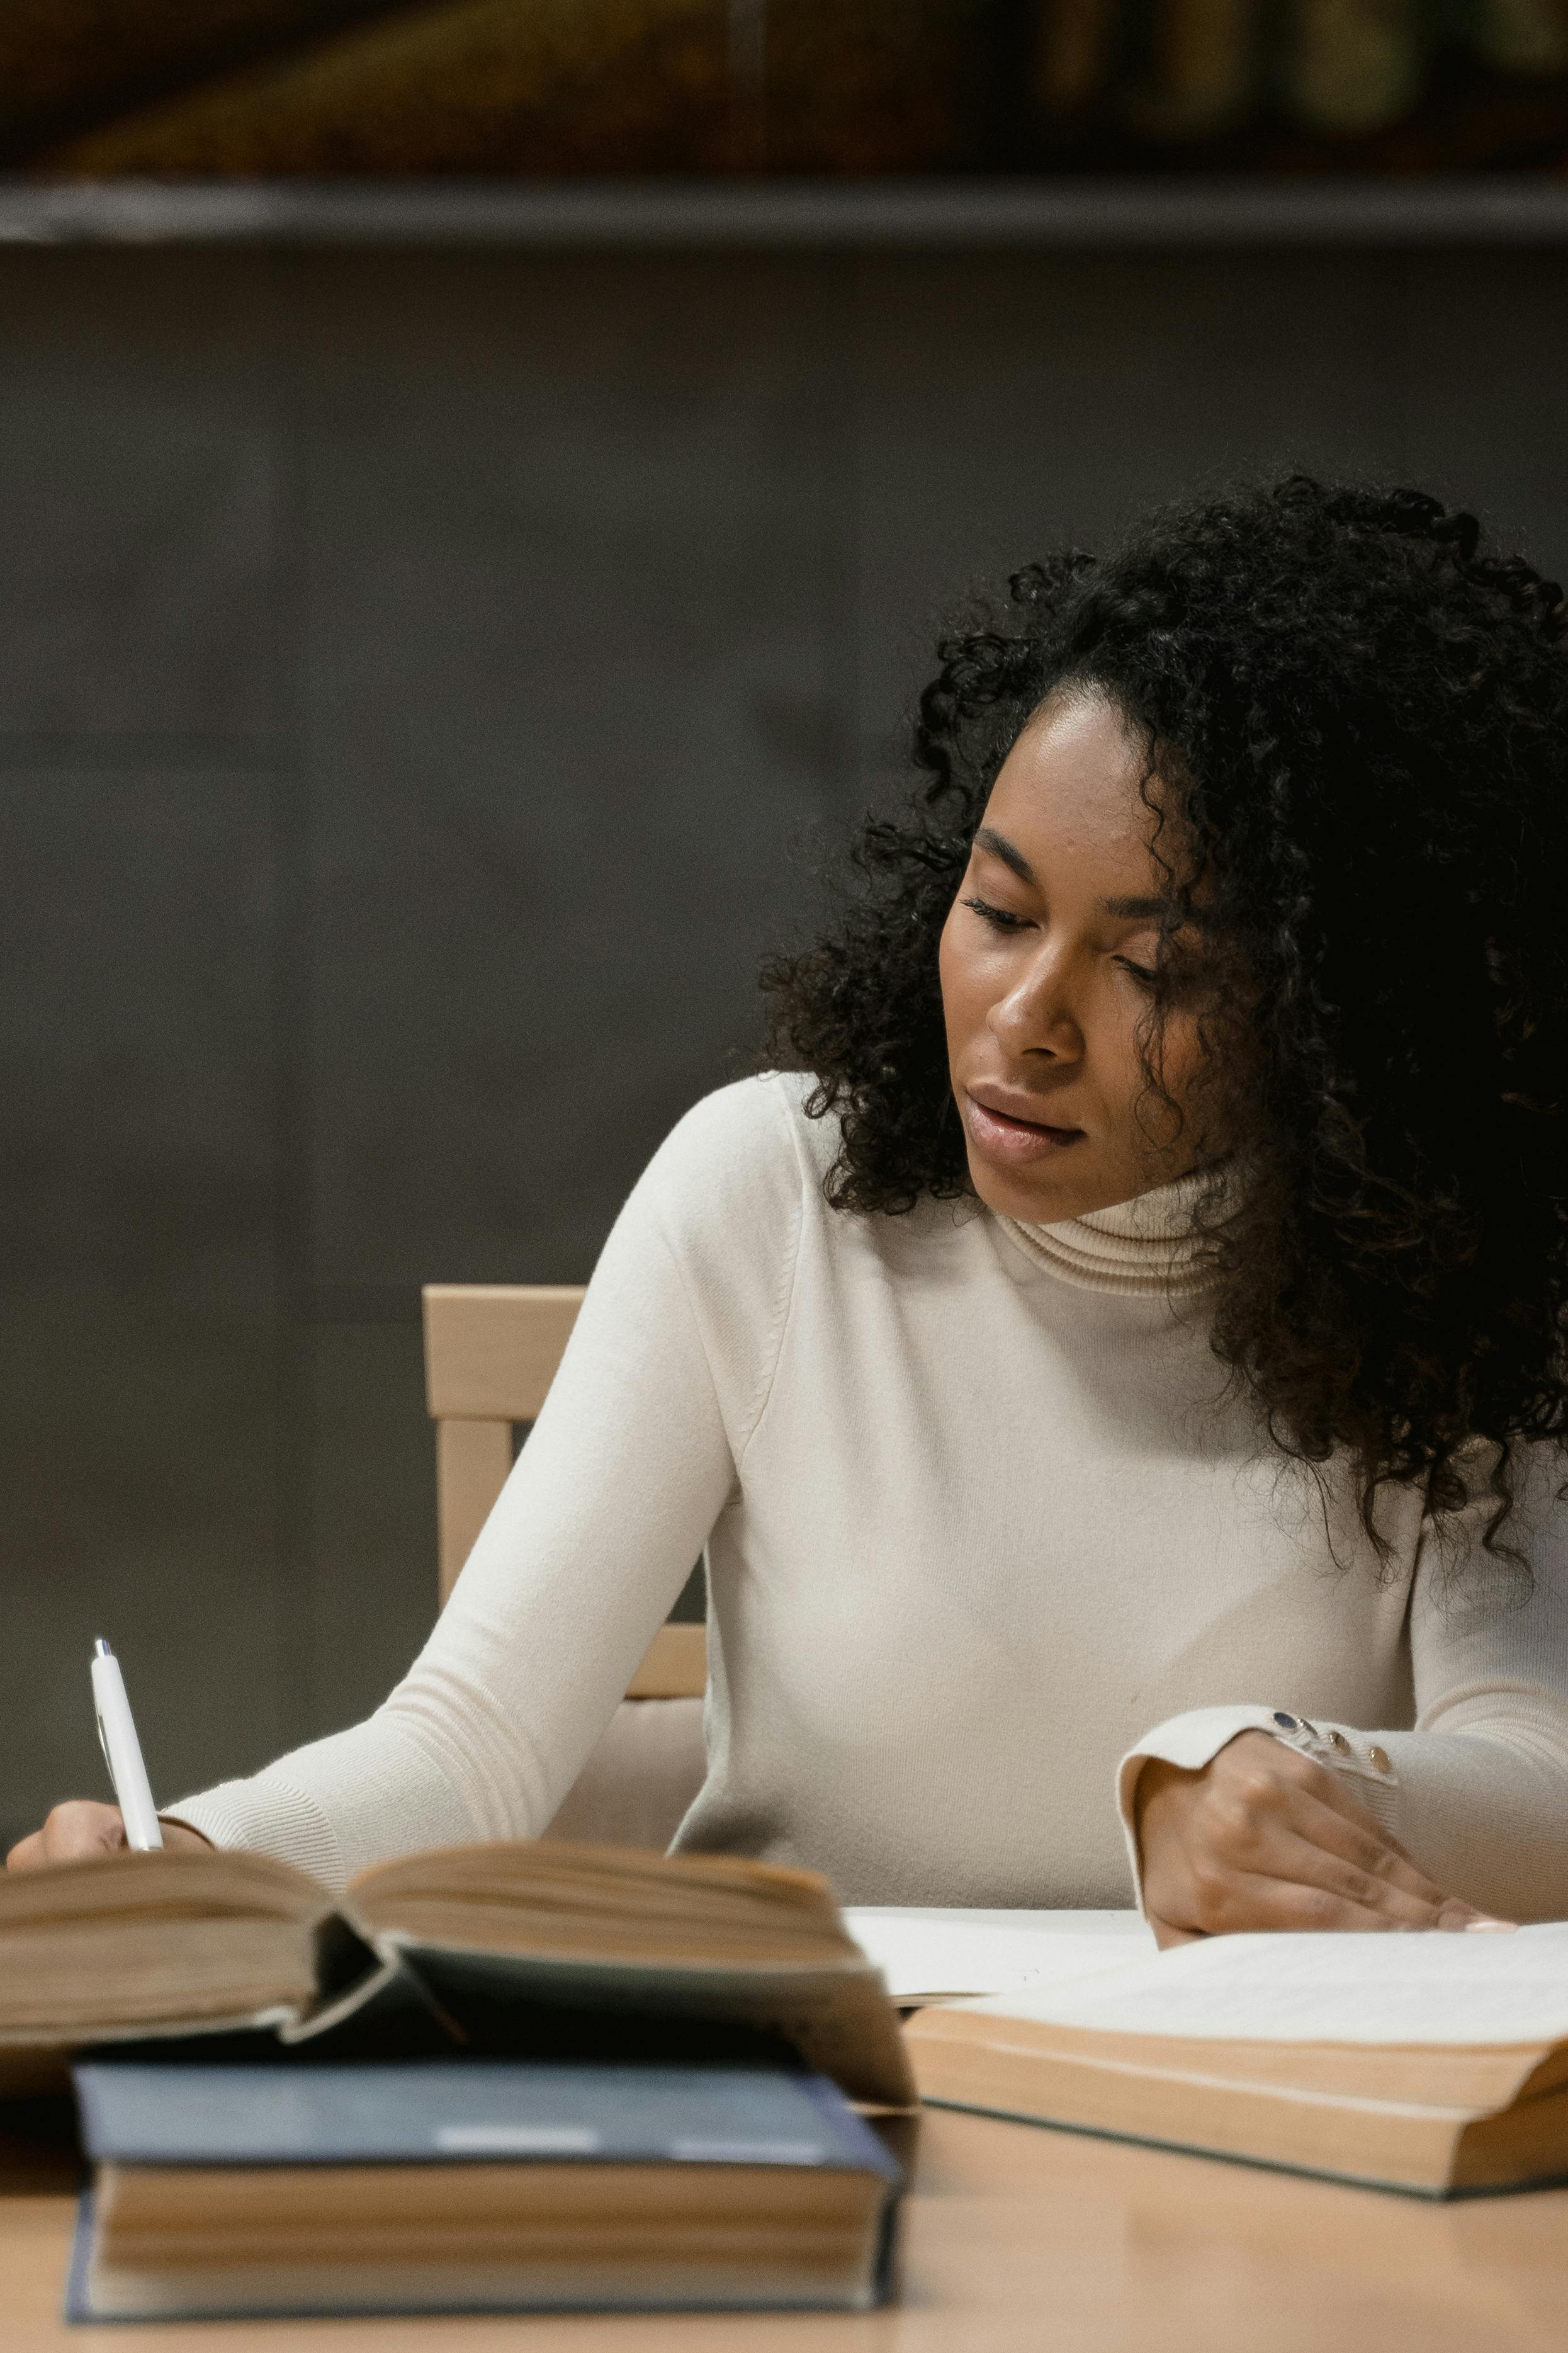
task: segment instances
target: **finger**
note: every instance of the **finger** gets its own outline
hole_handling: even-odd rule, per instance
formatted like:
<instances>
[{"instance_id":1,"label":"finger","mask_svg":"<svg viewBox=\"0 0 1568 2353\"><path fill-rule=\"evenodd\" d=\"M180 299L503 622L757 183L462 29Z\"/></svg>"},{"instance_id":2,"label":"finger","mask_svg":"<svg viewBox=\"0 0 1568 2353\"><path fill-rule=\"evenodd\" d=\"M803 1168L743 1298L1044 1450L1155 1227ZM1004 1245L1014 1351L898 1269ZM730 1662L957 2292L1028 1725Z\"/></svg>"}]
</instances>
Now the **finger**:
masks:
<instances>
[{"instance_id":1,"label":"finger","mask_svg":"<svg viewBox=\"0 0 1568 2353\"><path fill-rule=\"evenodd\" d=\"M1446 1900L1441 1909L1438 1924L1440 1927L1457 1927L1468 1931L1514 1933L1521 1924L1513 1920L1482 1911L1465 1899L1451 1897Z\"/></svg>"},{"instance_id":2,"label":"finger","mask_svg":"<svg viewBox=\"0 0 1568 2353\"><path fill-rule=\"evenodd\" d=\"M1315 1793L1293 1791L1286 1817L1292 1832L1343 1862L1402 1893L1437 1906L1447 1900L1447 1892L1420 1870L1399 1845L1366 1815L1348 1814L1321 1801Z\"/></svg>"},{"instance_id":3,"label":"finger","mask_svg":"<svg viewBox=\"0 0 1568 2353\"><path fill-rule=\"evenodd\" d=\"M1246 1834L1233 1838L1231 1862L1246 1870L1293 1883L1318 1885L1358 1904L1385 1910L1396 1924L1434 1926L1443 1907L1458 1904L1405 1856L1369 1817L1356 1810L1349 1814L1321 1802L1314 1790L1307 1786L1283 1786L1275 1805L1246 1809ZM1463 1917L1474 1916L1469 1906L1458 1906Z\"/></svg>"},{"instance_id":4,"label":"finger","mask_svg":"<svg viewBox=\"0 0 1568 2353\"><path fill-rule=\"evenodd\" d=\"M1284 1828L1373 1879L1435 1908L1447 1901L1447 1892L1427 1877L1331 1771L1277 1743L1274 1756L1250 1755L1216 1794L1216 1805L1227 1827L1231 1860L1239 1865L1290 1880L1301 1876L1294 1862L1281 1860L1278 1841Z\"/></svg>"},{"instance_id":5,"label":"finger","mask_svg":"<svg viewBox=\"0 0 1568 2353\"><path fill-rule=\"evenodd\" d=\"M1146 1906L1147 1918L1159 1949L1163 1951L1187 1943L1205 1940L1203 1931L1182 1927Z\"/></svg>"},{"instance_id":6,"label":"finger","mask_svg":"<svg viewBox=\"0 0 1568 2353\"><path fill-rule=\"evenodd\" d=\"M1249 1838L1246 1857L1235 1851L1228 1861L1212 1846L1173 1871L1169 1862L1145 1882L1150 1915L1189 1936L1279 1928L1313 1929L1460 1930L1493 1924L1472 1906L1424 1881L1415 1894L1325 1847L1297 1836L1284 1818L1275 1817ZM1323 1815L1331 1838L1339 1826L1335 1816Z\"/></svg>"},{"instance_id":7,"label":"finger","mask_svg":"<svg viewBox=\"0 0 1568 2353\"><path fill-rule=\"evenodd\" d=\"M1238 1872L1214 1876L1204 1887L1198 1907L1173 1906L1176 1924L1188 1931L1212 1935L1252 1932L1337 1933L1413 1933L1436 1926L1431 1911L1418 1920L1401 1919L1384 1908L1364 1905L1315 1883Z\"/></svg>"},{"instance_id":8,"label":"finger","mask_svg":"<svg viewBox=\"0 0 1568 2353\"><path fill-rule=\"evenodd\" d=\"M84 1859L120 1850L125 1843L123 1821L119 1808L93 1801L68 1801L52 1810L41 1831L46 1859L52 1862Z\"/></svg>"},{"instance_id":9,"label":"finger","mask_svg":"<svg viewBox=\"0 0 1568 2353\"><path fill-rule=\"evenodd\" d=\"M1390 1925L1415 1929L1434 1928L1448 1899L1435 1887L1429 1894L1413 1893L1282 1826L1268 1843L1268 1851L1251 1875L1278 1880L1297 1887L1315 1888L1361 1910L1383 1914Z\"/></svg>"},{"instance_id":10,"label":"finger","mask_svg":"<svg viewBox=\"0 0 1568 2353\"><path fill-rule=\"evenodd\" d=\"M1465 1899L1451 1895L1419 1868L1404 1847L1350 1797L1334 1787L1327 1794L1340 1804L1323 1803L1316 1790L1295 1790L1289 1817L1300 1834L1392 1888L1435 1906L1439 1926L1463 1927L1484 1925L1508 1928L1517 1924L1498 1920Z\"/></svg>"},{"instance_id":11,"label":"finger","mask_svg":"<svg viewBox=\"0 0 1568 2353\"><path fill-rule=\"evenodd\" d=\"M1430 1929L1438 1926L1440 1905L1404 1894L1276 1824L1268 1838L1254 1841L1247 1860L1207 1846L1179 1857L1167 1855L1160 1868L1145 1876L1145 1897L1151 1913L1185 1932L1211 1935L1280 1929Z\"/></svg>"},{"instance_id":12,"label":"finger","mask_svg":"<svg viewBox=\"0 0 1568 2353\"><path fill-rule=\"evenodd\" d=\"M1297 1785L1353 1826L1371 1829L1379 1840L1412 1865L1413 1859L1392 1832L1380 1823L1345 1775L1303 1758L1310 1772L1310 1780L1304 1778Z\"/></svg>"},{"instance_id":13,"label":"finger","mask_svg":"<svg viewBox=\"0 0 1568 2353\"><path fill-rule=\"evenodd\" d=\"M164 1849L184 1848L193 1851L212 1851L212 1841L203 1833L182 1822L159 1816Z\"/></svg>"},{"instance_id":14,"label":"finger","mask_svg":"<svg viewBox=\"0 0 1568 2353\"><path fill-rule=\"evenodd\" d=\"M5 1857L7 1870L25 1870L56 1862L80 1860L121 1851L126 1843L122 1816L118 1808L93 1801L68 1801L53 1810L41 1829L18 1841ZM211 1841L189 1825L161 1820L164 1847L210 1851Z\"/></svg>"},{"instance_id":15,"label":"finger","mask_svg":"<svg viewBox=\"0 0 1568 2353\"><path fill-rule=\"evenodd\" d=\"M1250 1733L1237 1737L1220 1756L1229 1768L1227 1778L1236 1786L1261 1795L1286 1788L1310 1793L1350 1820L1371 1827L1396 1846L1352 1785L1349 1778L1268 1735Z\"/></svg>"},{"instance_id":16,"label":"finger","mask_svg":"<svg viewBox=\"0 0 1568 2353\"><path fill-rule=\"evenodd\" d=\"M1371 1838L1381 1854L1392 1857L1405 1867L1406 1877L1393 1873L1391 1865L1384 1861L1377 1866L1415 1891L1442 1894L1401 1841L1375 1818L1344 1776L1307 1761L1315 1778L1299 1785L1301 1794L1318 1802L1345 1823L1352 1833Z\"/></svg>"},{"instance_id":17,"label":"finger","mask_svg":"<svg viewBox=\"0 0 1568 2353\"><path fill-rule=\"evenodd\" d=\"M1345 1775L1318 1762L1281 1742L1270 1741L1272 1757L1252 1750L1241 1760L1243 1785L1259 1792L1267 1787L1312 1798L1352 1825L1369 1831L1408 1862L1414 1861L1394 1837L1380 1823Z\"/></svg>"}]
</instances>

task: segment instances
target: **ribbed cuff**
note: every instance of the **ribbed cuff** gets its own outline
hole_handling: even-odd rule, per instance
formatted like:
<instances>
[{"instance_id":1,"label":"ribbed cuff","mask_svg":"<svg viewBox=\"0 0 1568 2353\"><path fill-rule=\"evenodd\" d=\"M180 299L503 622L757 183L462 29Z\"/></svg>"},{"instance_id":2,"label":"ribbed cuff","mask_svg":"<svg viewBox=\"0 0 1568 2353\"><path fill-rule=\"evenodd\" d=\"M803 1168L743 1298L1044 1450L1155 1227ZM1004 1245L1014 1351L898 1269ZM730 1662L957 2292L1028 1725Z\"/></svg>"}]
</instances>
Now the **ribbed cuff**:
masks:
<instances>
[{"instance_id":1,"label":"ribbed cuff","mask_svg":"<svg viewBox=\"0 0 1568 2353\"><path fill-rule=\"evenodd\" d=\"M307 1794L267 1774L253 1778L231 1781L161 1810L163 1816L197 1831L216 1847L264 1852L314 1877L334 1894L342 1893L347 1876L336 1836L326 1816Z\"/></svg>"}]
</instances>

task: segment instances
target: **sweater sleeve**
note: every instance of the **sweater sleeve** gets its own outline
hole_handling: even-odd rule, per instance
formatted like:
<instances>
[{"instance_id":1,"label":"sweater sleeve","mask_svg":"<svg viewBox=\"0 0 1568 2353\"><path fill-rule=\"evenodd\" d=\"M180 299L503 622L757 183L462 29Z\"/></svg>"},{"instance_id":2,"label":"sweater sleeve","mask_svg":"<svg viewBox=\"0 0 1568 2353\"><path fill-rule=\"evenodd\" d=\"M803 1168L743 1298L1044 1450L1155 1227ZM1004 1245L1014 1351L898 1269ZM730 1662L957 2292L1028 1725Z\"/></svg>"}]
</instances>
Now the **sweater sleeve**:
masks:
<instances>
[{"instance_id":1,"label":"sweater sleeve","mask_svg":"<svg viewBox=\"0 0 1568 2353\"><path fill-rule=\"evenodd\" d=\"M1139 1905L1143 1903L1132 1806L1142 1765L1152 1757L1198 1770L1244 1729L1265 1729L1347 1777L1362 1801L1440 1887L1493 1914L1520 1921L1568 1915L1568 1506L1555 1497L1567 1466L1555 1447L1519 1449L1515 1511L1503 1537L1525 1556L1522 1572L1484 1553L1480 1538L1493 1506L1483 1482L1471 1479L1472 1502L1441 1536L1424 1523L1407 1620L1416 1715L1413 1728L1374 1730L1300 1716L1290 1703L1193 1710L1155 1728L1120 1764L1117 1795Z\"/></svg>"},{"instance_id":2,"label":"sweater sleeve","mask_svg":"<svg viewBox=\"0 0 1568 2353\"><path fill-rule=\"evenodd\" d=\"M222 1846L254 1848L303 1866L335 1889L376 1862L437 1845L536 1835L545 1828L606 1725L732 1491L777 1361L799 1242L803 1168L794 1140L785 1079L747 1080L706 1099L678 1125L639 1181L607 1240L544 1408L426 1645L405 1678L366 1722L297 1750L251 1778L228 1782L164 1810Z\"/></svg>"}]
</instances>

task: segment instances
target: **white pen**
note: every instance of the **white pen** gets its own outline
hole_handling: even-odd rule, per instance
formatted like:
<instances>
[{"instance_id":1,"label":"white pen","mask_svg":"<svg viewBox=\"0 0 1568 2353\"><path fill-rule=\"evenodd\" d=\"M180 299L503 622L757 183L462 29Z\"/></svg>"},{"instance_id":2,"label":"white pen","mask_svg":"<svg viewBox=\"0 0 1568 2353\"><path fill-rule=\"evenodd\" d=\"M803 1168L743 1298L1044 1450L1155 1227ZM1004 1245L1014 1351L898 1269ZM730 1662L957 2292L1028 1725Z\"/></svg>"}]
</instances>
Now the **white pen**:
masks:
<instances>
[{"instance_id":1,"label":"white pen","mask_svg":"<svg viewBox=\"0 0 1568 2353\"><path fill-rule=\"evenodd\" d=\"M163 1849L163 1841L119 1663L107 1642L100 1638L96 1641L91 1667L92 1692L100 1742L123 1821L127 1846L139 1852Z\"/></svg>"}]
</instances>

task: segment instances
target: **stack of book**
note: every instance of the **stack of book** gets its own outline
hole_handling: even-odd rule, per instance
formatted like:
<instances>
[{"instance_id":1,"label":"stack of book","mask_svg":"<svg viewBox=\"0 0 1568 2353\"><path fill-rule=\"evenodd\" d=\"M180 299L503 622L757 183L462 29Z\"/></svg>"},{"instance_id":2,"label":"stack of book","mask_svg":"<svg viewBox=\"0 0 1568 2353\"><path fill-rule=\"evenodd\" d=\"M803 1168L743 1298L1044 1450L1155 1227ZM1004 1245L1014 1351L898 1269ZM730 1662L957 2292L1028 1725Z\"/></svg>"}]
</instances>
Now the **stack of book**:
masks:
<instances>
[{"instance_id":1,"label":"stack of book","mask_svg":"<svg viewBox=\"0 0 1568 2353\"><path fill-rule=\"evenodd\" d=\"M885 2289L896 2168L871 2130L826 2079L781 2068L456 2060L334 2065L87 2063L76 2070L85 2142L97 2168L95 2190L83 2205L66 2307L71 2318L122 2319L594 2308L869 2307Z\"/></svg>"},{"instance_id":2,"label":"stack of book","mask_svg":"<svg viewBox=\"0 0 1568 2353\"><path fill-rule=\"evenodd\" d=\"M68 2295L72 2316L107 2319L367 2312L606 2308L869 2307L886 2295L900 2170L850 2102L903 2107L915 2096L894 2009L818 1877L731 1859L682 1859L550 1843L464 1848L404 1861L358 1879L340 1904L305 1875L255 1854L168 1852L52 1867L0 1882L0 2088L36 2090L72 2059L95 2188L84 2200Z\"/></svg>"},{"instance_id":3,"label":"stack of book","mask_svg":"<svg viewBox=\"0 0 1568 2353\"><path fill-rule=\"evenodd\" d=\"M881 2140L855 2108L930 2103L1445 2198L1568 2180L1568 1923L1498 1935L1226 1936L1157 1956L1132 1918L1031 1924L1022 1915L852 1915L892 1978L892 1994L816 1876L731 1859L668 1857L549 1843L443 1851L364 1874L337 1904L308 1877L255 1855L183 1852L115 1857L0 1879L0 2094L43 2094L72 2066L96 2186L83 2202L68 2306L81 2318L526 2309L868 2307L885 2296L900 2178Z\"/></svg>"}]
</instances>

